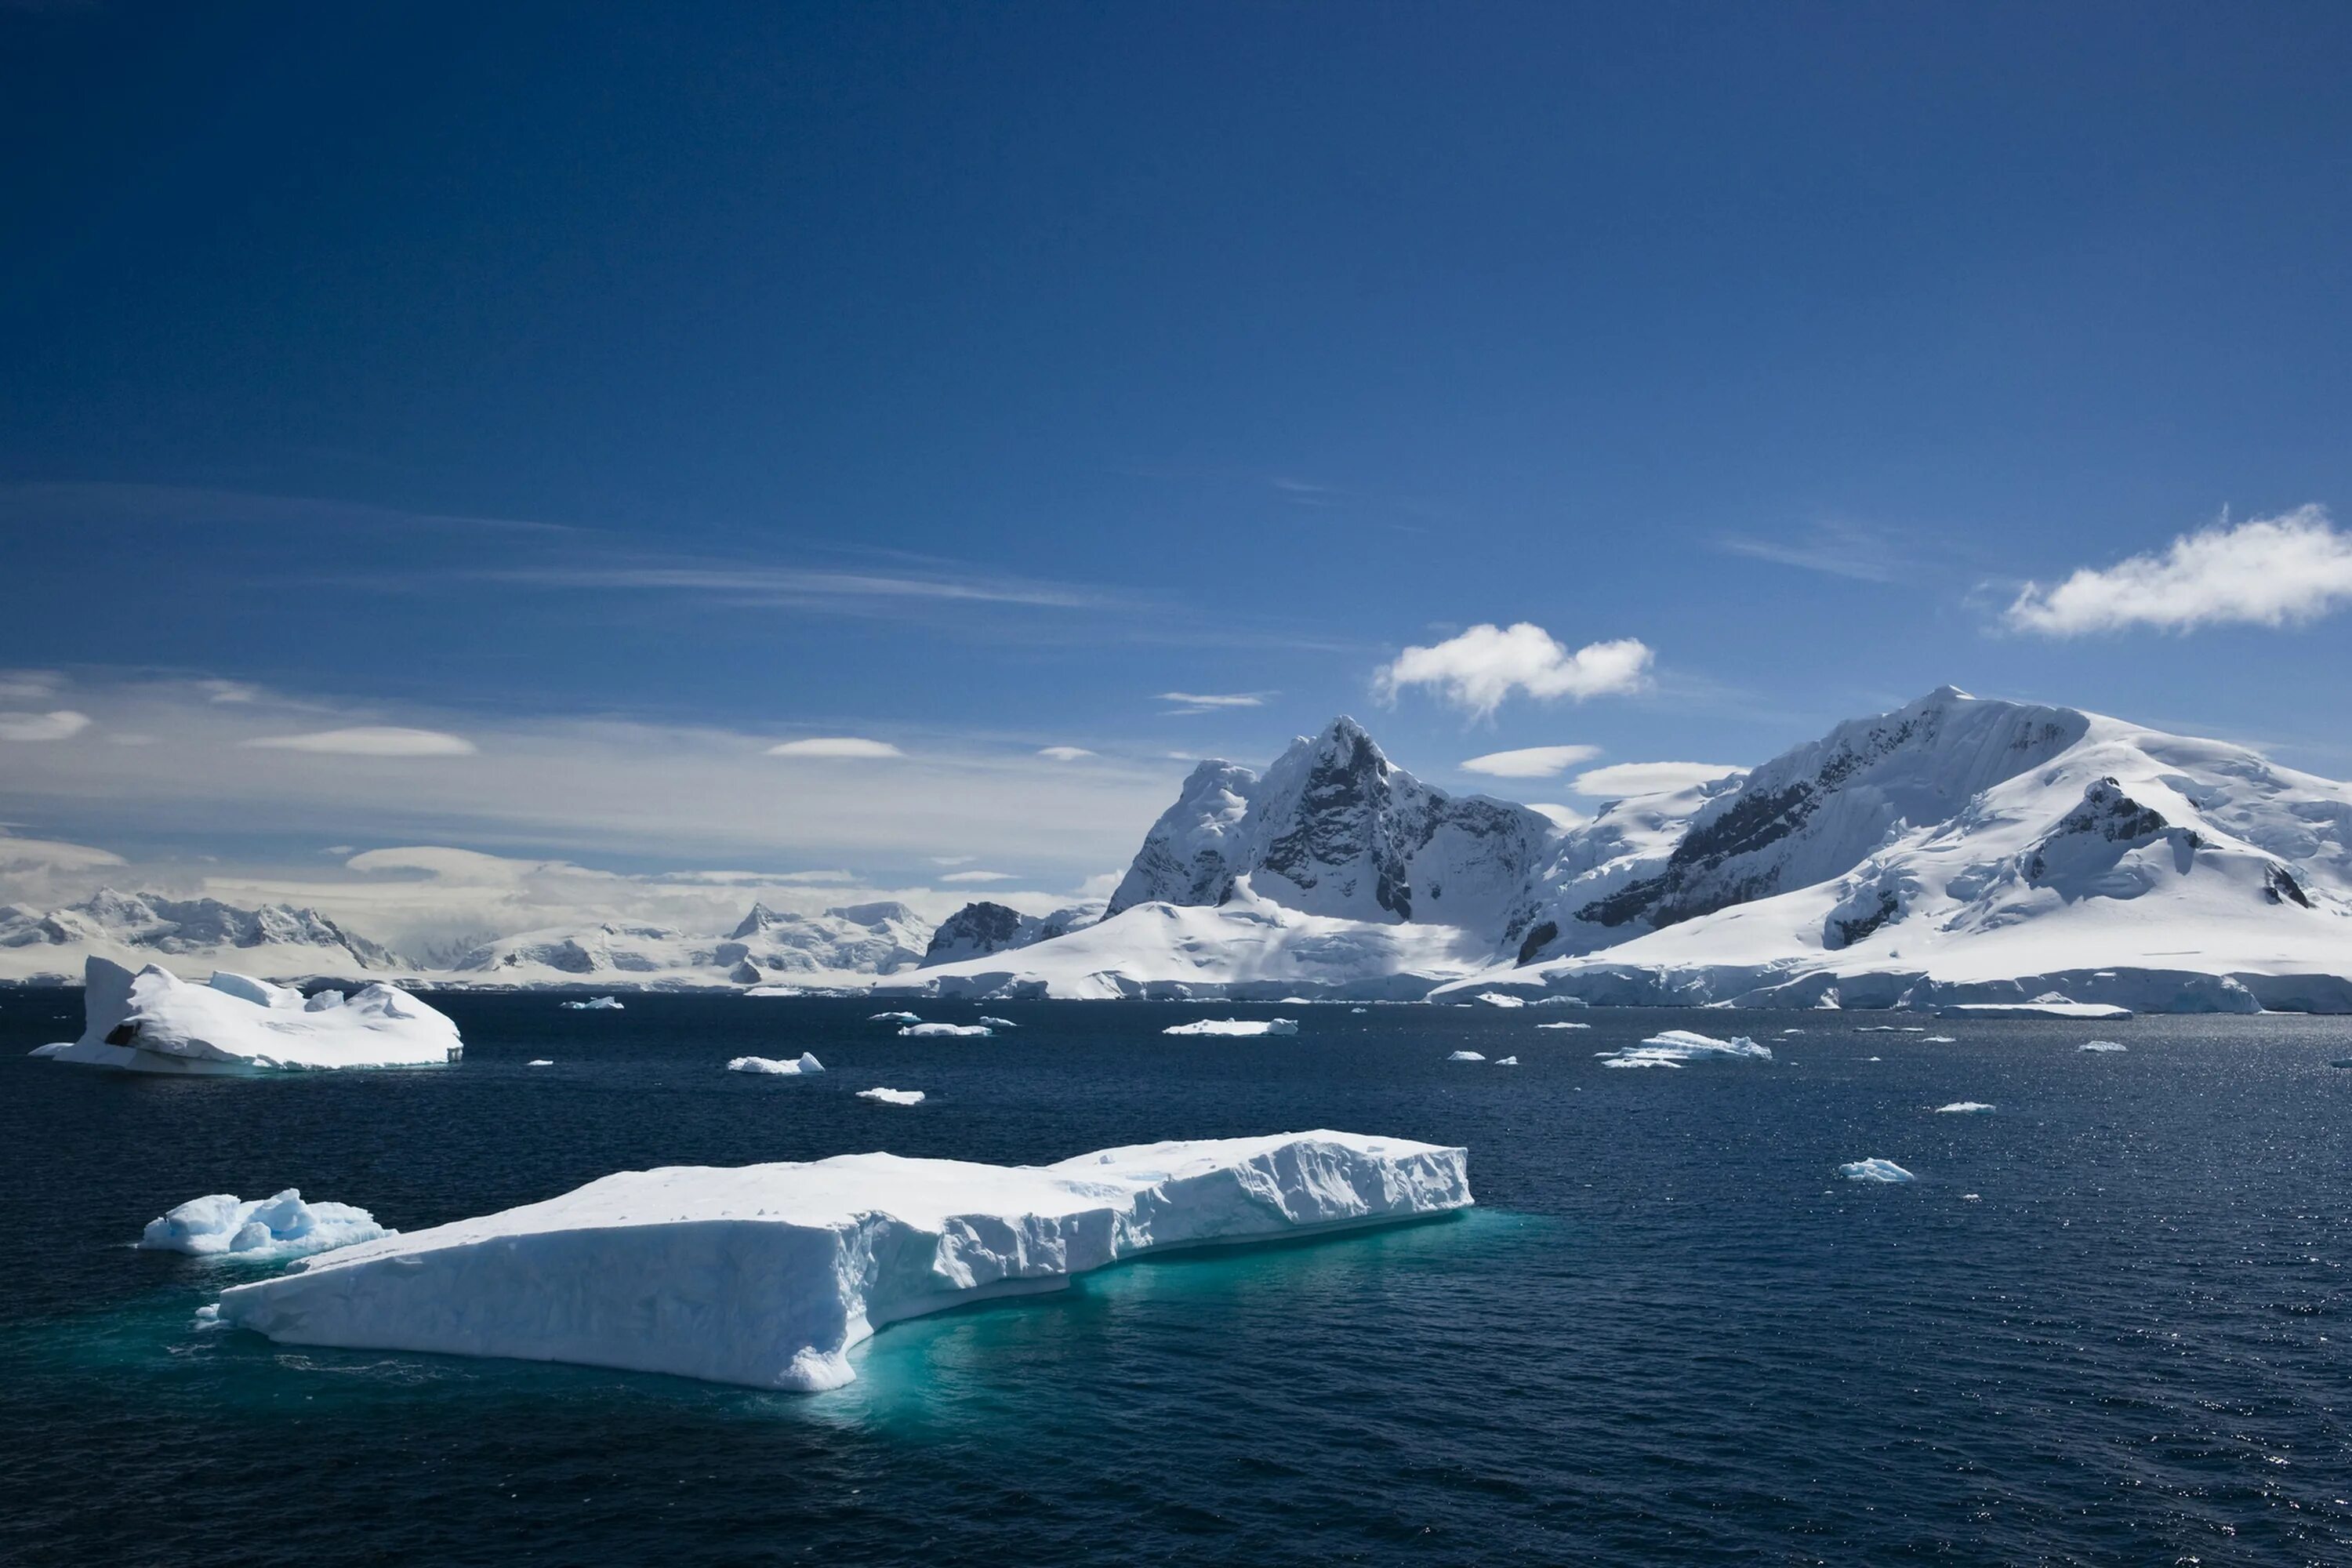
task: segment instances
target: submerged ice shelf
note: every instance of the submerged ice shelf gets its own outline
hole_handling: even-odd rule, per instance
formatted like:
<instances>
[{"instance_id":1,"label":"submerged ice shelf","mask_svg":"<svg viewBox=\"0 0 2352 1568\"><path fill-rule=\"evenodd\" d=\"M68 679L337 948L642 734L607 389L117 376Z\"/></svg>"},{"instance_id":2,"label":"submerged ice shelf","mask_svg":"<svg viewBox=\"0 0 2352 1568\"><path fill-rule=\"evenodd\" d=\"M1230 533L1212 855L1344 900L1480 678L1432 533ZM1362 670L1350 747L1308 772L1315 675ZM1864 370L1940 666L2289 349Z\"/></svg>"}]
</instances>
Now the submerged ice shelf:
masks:
<instances>
[{"instance_id":1,"label":"submerged ice shelf","mask_svg":"<svg viewBox=\"0 0 2352 1568\"><path fill-rule=\"evenodd\" d=\"M1150 1249L1244 1241L1412 1218L1471 1205L1465 1149L1320 1130L1254 1138L1165 1142L1103 1150L1038 1168L869 1154L731 1168L676 1167L614 1174L548 1201L319 1255L284 1275L226 1290L219 1318L289 1344L509 1357L664 1373L764 1388L817 1392L853 1380L846 1352L883 1325L983 1299L1060 1289L1070 1278Z\"/></svg>"}]
</instances>

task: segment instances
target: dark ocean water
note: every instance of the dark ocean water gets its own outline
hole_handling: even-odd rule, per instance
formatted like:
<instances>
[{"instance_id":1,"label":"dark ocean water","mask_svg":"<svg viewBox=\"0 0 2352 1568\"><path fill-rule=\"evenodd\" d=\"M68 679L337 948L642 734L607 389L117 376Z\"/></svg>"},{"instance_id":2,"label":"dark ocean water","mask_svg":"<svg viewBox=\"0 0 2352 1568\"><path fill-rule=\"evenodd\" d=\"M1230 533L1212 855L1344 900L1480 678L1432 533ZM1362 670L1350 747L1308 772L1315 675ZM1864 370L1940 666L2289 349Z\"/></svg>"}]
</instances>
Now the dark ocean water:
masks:
<instances>
[{"instance_id":1,"label":"dark ocean water","mask_svg":"<svg viewBox=\"0 0 2352 1568\"><path fill-rule=\"evenodd\" d=\"M37 1563L1349 1562L2352 1563L2352 1021L2284 1017L1940 1025L1958 1043L1855 1030L1869 1015L1218 1007L1209 1014L1301 1017L1296 1039L1167 1039L1158 1030L1202 1008L1131 1004L992 1005L1025 1027L991 1041L901 1041L856 1003L643 996L617 1014L562 1012L551 996L436 996L466 1030L467 1059L453 1071L235 1081L127 1079L20 1058L22 1049L78 1030L78 994L0 993L0 1559ZM408 1229L542 1197L621 1167L806 1158L858 1150L1035 1163L1120 1142L1325 1127L1466 1144L1480 1208L1464 1218L1303 1244L1136 1263L1068 1291L888 1328L866 1348L849 1389L802 1398L578 1368L294 1349L192 1325L225 1268L128 1248L145 1221L190 1195L299 1188ZM1780 1061L1605 1071L1591 1054L1670 1026L1755 1034ZM729 1056L809 1051L833 1070L811 1082L725 1073ZM1910 1167L1915 1185L1862 1186L1835 1168L1870 1155ZM856 1100L876 1084L927 1091L914 1110ZM1521 1058L1517 1069L1445 1062L1456 1047ZM1994 1102L1990 1116L1930 1114L1960 1099Z\"/></svg>"}]
</instances>

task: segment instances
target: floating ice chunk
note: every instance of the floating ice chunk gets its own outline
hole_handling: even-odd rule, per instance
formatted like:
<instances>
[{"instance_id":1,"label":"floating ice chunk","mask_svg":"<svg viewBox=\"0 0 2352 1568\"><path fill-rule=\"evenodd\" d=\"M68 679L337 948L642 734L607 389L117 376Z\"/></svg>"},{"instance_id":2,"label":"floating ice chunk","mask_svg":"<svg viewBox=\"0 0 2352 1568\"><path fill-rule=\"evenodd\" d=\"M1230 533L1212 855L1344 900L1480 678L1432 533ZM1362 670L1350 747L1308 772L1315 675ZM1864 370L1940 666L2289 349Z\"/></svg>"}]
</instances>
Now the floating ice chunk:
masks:
<instances>
[{"instance_id":1,"label":"floating ice chunk","mask_svg":"<svg viewBox=\"0 0 2352 1568\"><path fill-rule=\"evenodd\" d=\"M1352 1006L1349 1010L1351 1014L1363 1014L1367 1012L1367 1008L1360 1006Z\"/></svg>"},{"instance_id":2,"label":"floating ice chunk","mask_svg":"<svg viewBox=\"0 0 2352 1568\"><path fill-rule=\"evenodd\" d=\"M1498 1058L1493 1065L1505 1066L1515 1066L1519 1065L1519 1060L1515 1055Z\"/></svg>"},{"instance_id":3,"label":"floating ice chunk","mask_svg":"<svg viewBox=\"0 0 2352 1568\"><path fill-rule=\"evenodd\" d=\"M74 1041L52 1043L34 1047L27 1053L28 1057L45 1058L57 1057L73 1048Z\"/></svg>"},{"instance_id":4,"label":"floating ice chunk","mask_svg":"<svg viewBox=\"0 0 2352 1568\"><path fill-rule=\"evenodd\" d=\"M1476 1000L1501 1008L1517 1008L1528 1005L1526 998L1513 994L1496 992L1486 992L1477 994Z\"/></svg>"},{"instance_id":5,"label":"floating ice chunk","mask_svg":"<svg viewBox=\"0 0 2352 1568\"><path fill-rule=\"evenodd\" d=\"M1485 1062L1487 1058L1481 1053L1466 1050L1455 1050L1449 1055L1447 1060L1457 1062Z\"/></svg>"},{"instance_id":6,"label":"floating ice chunk","mask_svg":"<svg viewBox=\"0 0 2352 1568\"><path fill-rule=\"evenodd\" d=\"M555 1065L552 1059L545 1058L536 1058L528 1061L525 1065L530 1068L544 1068Z\"/></svg>"},{"instance_id":7,"label":"floating ice chunk","mask_svg":"<svg viewBox=\"0 0 2352 1568\"><path fill-rule=\"evenodd\" d=\"M1940 1035L1930 1035L1923 1037L1922 1043L1929 1043L1941 1044L1957 1043L1954 1037Z\"/></svg>"},{"instance_id":8,"label":"floating ice chunk","mask_svg":"<svg viewBox=\"0 0 2352 1568\"><path fill-rule=\"evenodd\" d=\"M1646 1038L1640 1045L1596 1054L1607 1068L1678 1068L1690 1062L1715 1059L1772 1059L1771 1050L1744 1036L1720 1040L1690 1030L1674 1029Z\"/></svg>"},{"instance_id":9,"label":"floating ice chunk","mask_svg":"<svg viewBox=\"0 0 2352 1568\"><path fill-rule=\"evenodd\" d=\"M396 1235L382 1226L363 1209L335 1203L305 1204L298 1189L289 1189L264 1200L245 1201L232 1194L212 1194L186 1201L145 1226L138 1246L142 1249L170 1251L202 1257L230 1257L247 1261L278 1261Z\"/></svg>"},{"instance_id":10,"label":"floating ice chunk","mask_svg":"<svg viewBox=\"0 0 2352 1568\"><path fill-rule=\"evenodd\" d=\"M1883 1058L1874 1056L1866 1058L1866 1062L1876 1063L1881 1062Z\"/></svg>"},{"instance_id":11,"label":"floating ice chunk","mask_svg":"<svg viewBox=\"0 0 2352 1568\"><path fill-rule=\"evenodd\" d=\"M1784 1037L1802 1034L1807 1031L1801 1027L1787 1027L1779 1032Z\"/></svg>"},{"instance_id":12,"label":"floating ice chunk","mask_svg":"<svg viewBox=\"0 0 2352 1568\"><path fill-rule=\"evenodd\" d=\"M207 985L194 985L153 964L136 973L95 955L85 962L85 1031L79 1039L50 1056L58 1061L146 1072L188 1074L248 1074L276 1070L446 1066L462 1058L462 1045L454 1022L404 992L379 983L323 1006L306 1004L299 992L223 971Z\"/></svg>"},{"instance_id":13,"label":"floating ice chunk","mask_svg":"<svg viewBox=\"0 0 2352 1568\"><path fill-rule=\"evenodd\" d=\"M748 1056L732 1058L727 1064L727 1071L781 1076L801 1076L824 1073L823 1064L812 1054L804 1053L796 1059L782 1059Z\"/></svg>"},{"instance_id":14,"label":"floating ice chunk","mask_svg":"<svg viewBox=\"0 0 2352 1568\"><path fill-rule=\"evenodd\" d=\"M960 1025L934 1022L912 1025L899 1028L897 1033L903 1037L982 1037L991 1036L992 1032L986 1025Z\"/></svg>"},{"instance_id":15,"label":"floating ice chunk","mask_svg":"<svg viewBox=\"0 0 2352 1568\"><path fill-rule=\"evenodd\" d=\"M901 1106L911 1106L922 1103L926 1097L922 1090L905 1090L877 1087L857 1091L857 1098L882 1103Z\"/></svg>"},{"instance_id":16,"label":"floating ice chunk","mask_svg":"<svg viewBox=\"0 0 2352 1568\"><path fill-rule=\"evenodd\" d=\"M2077 1047L2081 1051L2101 1053L2121 1053L2127 1051L2127 1047L2121 1043L2105 1040L2095 1040L2083 1044Z\"/></svg>"},{"instance_id":17,"label":"floating ice chunk","mask_svg":"<svg viewBox=\"0 0 2352 1568\"><path fill-rule=\"evenodd\" d=\"M608 995L583 1000L568 1000L561 1004L562 1007L568 1010L584 1010L613 1011L623 1010L624 1005L614 997Z\"/></svg>"},{"instance_id":18,"label":"floating ice chunk","mask_svg":"<svg viewBox=\"0 0 2352 1568\"><path fill-rule=\"evenodd\" d=\"M998 1017L983 1016L977 1020L980 1025L992 1028L1013 1029L1021 1026L1012 1021Z\"/></svg>"},{"instance_id":19,"label":"floating ice chunk","mask_svg":"<svg viewBox=\"0 0 2352 1568\"><path fill-rule=\"evenodd\" d=\"M1551 1021L1538 1024L1535 1026L1538 1029L1553 1030L1573 1030L1589 1029L1592 1026L1590 1024L1579 1021Z\"/></svg>"},{"instance_id":20,"label":"floating ice chunk","mask_svg":"<svg viewBox=\"0 0 2352 1568\"><path fill-rule=\"evenodd\" d=\"M2130 1008L2113 1004L2078 1003L2053 993L2023 1003L1976 1004L1956 1004L1937 1009L1945 1016L1991 1018L2027 1018L2117 1019L2132 1016Z\"/></svg>"},{"instance_id":21,"label":"floating ice chunk","mask_svg":"<svg viewBox=\"0 0 2352 1568\"><path fill-rule=\"evenodd\" d=\"M878 1013L868 1017L868 1022L883 1022L905 1025L914 1025L922 1022L918 1016L909 1012L899 1011Z\"/></svg>"},{"instance_id":22,"label":"floating ice chunk","mask_svg":"<svg viewBox=\"0 0 2352 1568\"><path fill-rule=\"evenodd\" d=\"M1980 1201L1980 1194L1974 1193L1961 1194L1961 1201L1975 1202Z\"/></svg>"},{"instance_id":23,"label":"floating ice chunk","mask_svg":"<svg viewBox=\"0 0 2352 1568\"><path fill-rule=\"evenodd\" d=\"M501 1356L647 1371L765 1388L811 1391L838 1386L856 1376L845 1352L886 1324L977 1300L1056 1289L1079 1275L1154 1247L1248 1241L1404 1220L1470 1205L1465 1150L1332 1131L1115 1148L1035 1168L860 1153L810 1163L619 1173L544 1202L323 1255L291 1273L225 1290L221 1318L283 1342L385 1351Z\"/></svg>"},{"instance_id":24,"label":"floating ice chunk","mask_svg":"<svg viewBox=\"0 0 2352 1568\"><path fill-rule=\"evenodd\" d=\"M1964 1100L1947 1104L1935 1108L1936 1114L1975 1114L1989 1113L1997 1109L1992 1104L1969 1100Z\"/></svg>"},{"instance_id":25,"label":"floating ice chunk","mask_svg":"<svg viewBox=\"0 0 2352 1568\"><path fill-rule=\"evenodd\" d=\"M1916 1178L1913 1173L1891 1161L1874 1157L1839 1165L1840 1173L1849 1180L1888 1184L1915 1182Z\"/></svg>"},{"instance_id":26,"label":"floating ice chunk","mask_svg":"<svg viewBox=\"0 0 2352 1568\"><path fill-rule=\"evenodd\" d=\"M1276 1018L1268 1020L1203 1019L1186 1024L1170 1026L1160 1031L1167 1036L1212 1036L1233 1037L1283 1036L1297 1035L1298 1026L1295 1020Z\"/></svg>"}]
</instances>

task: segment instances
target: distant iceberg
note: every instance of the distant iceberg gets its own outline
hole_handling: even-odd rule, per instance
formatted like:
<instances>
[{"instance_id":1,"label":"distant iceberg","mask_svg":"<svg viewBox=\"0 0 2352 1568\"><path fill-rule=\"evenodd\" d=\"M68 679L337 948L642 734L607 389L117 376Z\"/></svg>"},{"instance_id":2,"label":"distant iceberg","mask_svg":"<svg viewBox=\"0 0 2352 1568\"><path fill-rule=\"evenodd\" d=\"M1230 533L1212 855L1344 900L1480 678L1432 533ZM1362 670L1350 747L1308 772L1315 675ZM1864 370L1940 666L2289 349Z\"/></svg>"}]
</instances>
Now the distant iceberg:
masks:
<instances>
[{"instance_id":1,"label":"distant iceberg","mask_svg":"<svg viewBox=\"0 0 2352 1568\"><path fill-rule=\"evenodd\" d=\"M897 1033L903 1037L989 1037L992 1030L985 1025L958 1025L935 1022L915 1024L899 1028Z\"/></svg>"},{"instance_id":2,"label":"distant iceberg","mask_svg":"<svg viewBox=\"0 0 2352 1568\"><path fill-rule=\"evenodd\" d=\"M1542 1023L1534 1026L1538 1029L1554 1030L1574 1030L1590 1029L1592 1026L1587 1023L1579 1021L1554 1021Z\"/></svg>"},{"instance_id":3,"label":"distant iceberg","mask_svg":"<svg viewBox=\"0 0 2352 1568\"><path fill-rule=\"evenodd\" d=\"M1849 1180L1887 1184L1911 1183L1916 1180L1914 1174L1903 1167L1888 1160L1874 1157L1839 1165L1840 1173Z\"/></svg>"},{"instance_id":4,"label":"distant iceberg","mask_svg":"<svg viewBox=\"0 0 2352 1568\"><path fill-rule=\"evenodd\" d=\"M868 1022L883 1022L905 1025L914 1025L922 1022L918 1016L910 1012L898 1011L878 1013L868 1017Z\"/></svg>"},{"instance_id":5,"label":"distant iceberg","mask_svg":"<svg viewBox=\"0 0 2352 1568\"><path fill-rule=\"evenodd\" d=\"M292 1344L551 1361L653 1372L770 1389L815 1392L852 1381L849 1350L886 1324L978 1300L1057 1289L1076 1276L1157 1247L1246 1241L1405 1220L1471 1205L1464 1149L1325 1131L1108 1149L1043 1167L1011 1167L873 1153L734 1168L676 1167L614 1174L548 1201L327 1253L284 1275L228 1289L219 1301L220 1321Z\"/></svg>"},{"instance_id":6,"label":"distant iceberg","mask_svg":"<svg viewBox=\"0 0 2352 1568\"><path fill-rule=\"evenodd\" d=\"M206 986L185 982L152 964L136 973L94 955L85 961L85 1031L78 1040L47 1053L56 1061L142 1072L215 1075L275 1071L446 1066L460 1059L463 1047L454 1022L402 990L378 983L350 996L326 990L306 1000L299 991L232 973L216 971Z\"/></svg>"},{"instance_id":7,"label":"distant iceberg","mask_svg":"<svg viewBox=\"0 0 2352 1568\"><path fill-rule=\"evenodd\" d=\"M998 1017L983 1016L977 1020L979 1024L992 1029L1014 1029L1021 1026L1012 1021Z\"/></svg>"},{"instance_id":8,"label":"distant iceberg","mask_svg":"<svg viewBox=\"0 0 2352 1568\"><path fill-rule=\"evenodd\" d=\"M1527 998L1513 994L1491 991L1478 994L1475 1000L1501 1008L1519 1008L1528 1005Z\"/></svg>"},{"instance_id":9,"label":"distant iceberg","mask_svg":"<svg viewBox=\"0 0 2352 1568\"><path fill-rule=\"evenodd\" d=\"M1466 1050L1455 1050L1450 1054L1447 1060L1456 1062L1485 1062L1487 1058L1481 1053Z\"/></svg>"},{"instance_id":10,"label":"distant iceberg","mask_svg":"<svg viewBox=\"0 0 2352 1568\"><path fill-rule=\"evenodd\" d=\"M1233 1037L1283 1036L1297 1035L1298 1026L1295 1020L1275 1018L1270 1020L1204 1019L1164 1028L1161 1032L1169 1036L1212 1036Z\"/></svg>"},{"instance_id":11,"label":"distant iceberg","mask_svg":"<svg viewBox=\"0 0 2352 1568\"><path fill-rule=\"evenodd\" d=\"M526 1062L526 1068L542 1068L555 1065L551 1059L546 1058L535 1058Z\"/></svg>"},{"instance_id":12,"label":"distant iceberg","mask_svg":"<svg viewBox=\"0 0 2352 1568\"><path fill-rule=\"evenodd\" d=\"M2122 1053L2127 1051L2127 1047L2118 1042L2105 1040L2093 1040L2077 1047L2080 1051L2098 1053Z\"/></svg>"},{"instance_id":13,"label":"distant iceberg","mask_svg":"<svg viewBox=\"0 0 2352 1568\"><path fill-rule=\"evenodd\" d=\"M1604 1067L1615 1068L1677 1068L1693 1062L1715 1059L1772 1059L1771 1050L1746 1037L1718 1039L1688 1030L1674 1029L1648 1037L1639 1045L1595 1054L1602 1059Z\"/></svg>"},{"instance_id":14,"label":"distant iceberg","mask_svg":"<svg viewBox=\"0 0 2352 1568\"><path fill-rule=\"evenodd\" d=\"M1990 1113L1997 1108L1990 1103L1965 1100L1947 1104L1935 1108L1936 1112L1941 1114L1974 1114Z\"/></svg>"},{"instance_id":15,"label":"distant iceberg","mask_svg":"<svg viewBox=\"0 0 2352 1568\"><path fill-rule=\"evenodd\" d=\"M1493 1065L1503 1066L1515 1066L1519 1065L1519 1059L1514 1055L1496 1059Z\"/></svg>"},{"instance_id":16,"label":"distant iceberg","mask_svg":"<svg viewBox=\"0 0 2352 1568\"><path fill-rule=\"evenodd\" d=\"M625 1005L612 995L605 995L584 1000L567 1000L559 1005L568 1010L584 1010L613 1011L623 1010Z\"/></svg>"},{"instance_id":17,"label":"distant iceberg","mask_svg":"<svg viewBox=\"0 0 2352 1568\"><path fill-rule=\"evenodd\" d=\"M397 1235L378 1225L367 1210L335 1203L305 1204L298 1189L289 1188L267 1199L247 1201L231 1194L211 1194L184 1202L145 1226L138 1247L202 1257L226 1257L253 1263L279 1261Z\"/></svg>"},{"instance_id":18,"label":"distant iceberg","mask_svg":"<svg viewBox=\"0 0 2352 1568\"><path fill-rule=\"evenodd\" d=\"M880 1087L857 1091L857 1098L876 1102L899 1106L913 1106L922 1103L927 1097L921 1090L904 1090Z\"/></svg>"},{"instance_id":19,"label":"distant iceberg","mask_svg":"<svg viewBox=\"0 0 2352 1568\"><path fill-rule=\"evenodd\" d=\"M780 1059L751 1056L738 1057L727 1062L727 1071L781 1076L800 1076L820 1074L825 1070L820 1061L812 1054L804 1053L796 1059Z\"/></svg>"}]
</instances>

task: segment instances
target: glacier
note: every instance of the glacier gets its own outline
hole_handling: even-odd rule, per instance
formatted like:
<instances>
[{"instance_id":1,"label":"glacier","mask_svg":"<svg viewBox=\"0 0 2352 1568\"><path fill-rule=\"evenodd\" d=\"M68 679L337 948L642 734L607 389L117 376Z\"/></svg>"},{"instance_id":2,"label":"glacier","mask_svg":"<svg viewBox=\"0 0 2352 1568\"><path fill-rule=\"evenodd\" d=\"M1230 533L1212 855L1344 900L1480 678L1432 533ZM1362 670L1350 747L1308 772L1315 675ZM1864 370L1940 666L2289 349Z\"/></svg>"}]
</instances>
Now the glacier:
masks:
<instances>
[{"instance_id":1,"label":"glacier","mask_svg":"<svg viewBox=\"0 0 2352 1568\"><path fill-rule=\"evenodd\" d=\"M51 1054L56 1061L148 1073L217 1075L275 1071L446 1066L461 1059L463 1044L452 1020L404 992L377 983L351 996L327 990L306 1000L299 991L247 976L217 971L206 985L189 984L156 964L134 973L95 955L85 960L85 1032Z\"/></svg>"},{"instance_id":2,"label":"glacier","mask_svg":"<svg viewBox=\"0 0 2352 1568\"><path fill-rule=\"evenodd\" d=\"M339 1203L304 1203L299 1189L289 1188L267 1199L247 1201L231 1194L211 1194L184 1202L145 1226L138 1247L248 1262L279 1262L398 1234L378 1225L368 1211Z\"/></svg>"},{"instance_id":3,"label":"glacier","mask_svg":"<svg viewBox=\"0 0 2352 1568\"><path fill-rule=\"evenodd\" d=\"M1311 1234L1453 1212L1472 1205L1465 1149L1318 1130L1259 1137L1162 1142L1101 1150L1043 1167L1012 1167L874 1153L730 1168L676 1167L613 1174L542 1203L320 1253L282 1275L225 1289L218 1319L288 1344L514 1358L661 1373L758 1388L815 1392L853 1381L849 1351L887 1324L982 1300L1065 1288L1073 1277L1150 1251Z\"/></svg>"}]
</instances>

